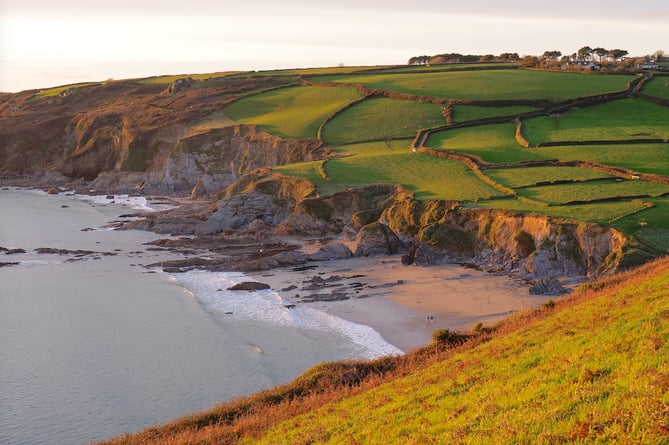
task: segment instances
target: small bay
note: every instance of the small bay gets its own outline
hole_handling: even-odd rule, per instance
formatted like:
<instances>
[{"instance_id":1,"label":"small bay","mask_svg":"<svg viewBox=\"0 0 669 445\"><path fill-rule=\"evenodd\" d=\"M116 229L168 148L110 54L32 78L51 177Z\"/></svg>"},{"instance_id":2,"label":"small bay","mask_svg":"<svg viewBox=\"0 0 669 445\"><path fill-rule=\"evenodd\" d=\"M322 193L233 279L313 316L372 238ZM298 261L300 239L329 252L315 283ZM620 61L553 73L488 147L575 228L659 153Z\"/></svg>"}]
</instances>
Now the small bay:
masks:
<instances>
[{"instance_id":1,"label":"small bay","mask_svg":"<svg viewBox=\"0 0 669 445\"><path fill-rule=\"evenodd\" d=\"M326 329L306 329L250 317L233 318L200 301L195 293L167 274L142 267L170 254L150 250L142 244L157 238L155 234L137 231L115 231L102 228L109 222L132 210L117 203L104 205L67 194L48 195L42 191L7 189L0 191L0 246L10 249L23 249L26 253L0 254L0 261L20 263L0 268L0 442L7 445L64 443L79 444L145 428L185 414L208 408L219 402L287 382L318 362L364 356L359 347L346 336ZM36 253L40 247L70 251L61 253ZM76 254L77 249L94 253Z\"/></svg>"}]
</instances>

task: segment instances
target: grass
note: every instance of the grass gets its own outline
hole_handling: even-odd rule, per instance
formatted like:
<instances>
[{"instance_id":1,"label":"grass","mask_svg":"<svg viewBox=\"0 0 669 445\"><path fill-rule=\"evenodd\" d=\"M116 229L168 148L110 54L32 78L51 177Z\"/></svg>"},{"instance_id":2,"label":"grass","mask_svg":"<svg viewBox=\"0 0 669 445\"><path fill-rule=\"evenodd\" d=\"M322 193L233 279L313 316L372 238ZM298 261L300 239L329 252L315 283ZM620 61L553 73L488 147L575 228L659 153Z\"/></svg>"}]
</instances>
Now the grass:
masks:
<instances>
[{"instance_id":1,"label":"grass","mask_svg":"<svg viewBox=\"0 0 669 445\"><path fill-rule=\"evenodd\" d=\"M345 149L356 155L330 160L325 165L325 171L333 182L347 186L377 183L399 183L409 190L414 192L418 198L441 199L449 200L454 199L474 201L502 195L498 191L481 181L465 166L459 162L435 158L426 154L409 152L406 148L409 141L388 143L372 143L349 146Z\"/></svg>"},{"instance_id":2,"label":"grass","mask_svg":"<svg viewBox=\"0 0 669 445\"><path fill-rule=\"evenodd\" d=\"M542 182L565 181L583 181L604 178L612 178L612 176L600 172L576 167L527 167L523 168L516 168L493 170L486 170L485 174L501 184L512 188L530 186Z\"/></svg>"},{"instance_id":3,"label":"grass","mask_svg":"<svg viewBox=\"0 0 669 445\"><path fill-rule=\"evenodd\" d=\"M669 108L638 99L625 99L581 109L573 110L559 118L547 117L536 117L523 122L523 135L533 144L550 141L573 141L608 140L662 138L669 139Z\"/></svg>"},{"instance_id":4,"label":"grass","mask_svg":"<svg viewBox=\"0 0 669 445\"><path fill-rule=\"evenodd\" d=\"M356 104L336 116L324 126L322 136L325 142L336 144L346 143L355 141L378 140L401 137L412 138L418 130L443 125L444 121L441 112L441 106L433 104L385 98L370 98Z\"/></svg>"},{"instance_id":5,"label":"grass","mask_svg":"<svg viewBox=\"0 0 669 445\"><path fill-rule=\"evenodd\" d=\"M620 180L620 182L601 181L582 183L553 185L525 188L518 190L519 194L526 197L553 204L561 204L573 201L588 201L616 197L624 197L648 195L652 197L656 197L669 192L669 185L633 180Z\"/></svg>"},{"instance_id":6,"label":"grass","mask_svg":"<svg viewBox=\"0 0 669 445\"><path fill-rule=\"evenodd\" d=\"M609 225L614 221L631 213L638 212L643 215L647 211L647 207L641 200L631 200L611 202L602 202L563 206L538 207L518 200L514 198L508 198L499 200L485 201L480 201L474 204L465 204L469 207L475 207L496 208L509 210L526 213L537 213L555 217L591 222L604 225Z\"/></svg>"},{"instance_id":7,"label":"grass","mask_svg":"<svg viewBox=\"0 0 669 445\"><path fill-rule=\"evenodd\" d=\"M355 89L308 86L301 86L275 90L262 94L247 97L231 104L224 109L225 114L237 122L248 124L256 124L262 129L273 134L288 138L303 138L316 137L320 125L330 114L362 96Z\"/></svg>"},{"instance_id":8,"label":"grass","mask_svg":"<svg viewBox=\"0 0 669 445\"><path fill-rule=\"evenodd\" d=\"M623 167L635 171L669 176L669 144L622 144L618 145L571 146L530 149L526 151L533 153L539 153L546 159L558 159L566 161L573 160L586 160L616 167Z\"/></svg>"},{"instance_id":9,"label":"grass","mask_svg":"<svg viewBox=\"0 0 669 445\"><path fill-rule=\"evenodd\" d=\"M669 309L669 261L665 260L650 268L630 274L621 284L597 285L604 288L598 292L585 289L567 301L558 301L554 308L542 308L545 318L518 314L516 328L470 348L464 348L447 358L406 376L279 423L261 436L241 443L419 444L430 443L522 444L593 443L665 443L669 426L669 355L665 353L669 336L669 325L665 322Z\"/></svg>"},{"instance_id":10,"label":"grass","mask_svg":"<svg viewBox=\"0 0 669 445\"><path fill-rule=\"evenodd\" d=\"M355 83L364 85L370 88L443 98L474 100L509 99L563 99L597 94L625 89L632 76L603 76L563 73L517 70L478 70L470 71L427 73L377 74L341 76L318 76L311 79L315 81Z\"/></svg>"},{"instance_id":11,"label":"grass","mask_svg":"<svg viewBox=\"0 0 669 445\"><path fill-rule=\"evenodd\" d=\"M515 130L515 124L509 123L441 131L432 134L425 145L430 147L469 153L479 156L488 162L497 163L555 159L564 161L577 160L592 161L612 166L628 168L634 171L664 175L669 175L669 159L667 155L668 144L624 144L569 146L530 148L523 148L517 144L514 138Z\"/></svg>"},{"instance_id":12,"label":"grass","mask_svg":"<svg viewBox=\"0 0 669 445\"><path fill-rule=\"evenodd\" d=\"M504 106L488 107L465 105L454 105L453 118L454 122L461 122L499 116L512 116L537 110L536 108L527 106Z\"/></svg>"},{"instance_id":13,"label":"grass","mask_svg":"<svg viewBox=\"0 0 669 445\"><path fill-rule=\"evenodd\" d=\"M518 67L518 64L513 62L494 62L490 63L464 63L442 64L421 65L403 66L392 66L385 69L375 70L374 73L390 72L394 73L401 72L414 72L447 71L465 70L470 69L474 70L479 69L497 69Z\"/></svg>"},{"instance_id":14,"label":"grass","mask_svg":"<svg viewBox=\"0 0 669 445\"><path fill-rule=\"evenodd\" d=\"M343 190L345 188L331 181L322 174L323 168L323 161L312 161L280 166L272 167L273 170L289 176L302 177L312 182L317 188L321 196L328 196L332 194Z\"/></svg>"},{"instance_id":15,"label":"grass","mask_svg":"<svg viewBox=\"0 0 669 445\"><path fill-rule=\"evenodd\" d=\"M669 77L656 77L644 85L642 92L646 94L655 96L666 99L669 99Z\"/></svg>"},{"instance_id":16,"label":"grass","mask_svg":"<svg viewBox=\"0 0 669 445\"><path fill-rule=\"evenodd\" d=\"M236 71L225 71L223 72L219 72L196 74L188 74L170 75L156 76L139 79L131 79L138 83L150 85L168 85L179 79L187 78L189 77L196 81L205 81L214 78L225 77L239 73Z\"/></svg>"},{"instance_id":17,"label":"grass","mask_svg":"<svg viewBox=\"0 0 669 445\"><path fill-rule=\"evenodd\" d=\"M95 85L101 85L101 82L85 82L79 83L66 85L42 90L38 91L33 98L36 99L41 99L41 98L57 96L67 90L85 87Z\"/></svg>"},{"instance_id":18,"label":"grass","mask_svg":"<svg viewBox=\"0 0 669 445\"><path fill-rule=\"evenodd\" d=\"M638 239L651 245L652 247L669 255L669 227L666 222L669 221L669 197L662 198L644 199L654 206L641 212L630 214L615 221L612 226L623 232L634 236Z\"/></svg>"},{"instance_id":19,"label":"grass","mask_svg":"<svg viewBox=\"0 0 669 445\"><path fill-rule=\"evenodd\" d=\"M515 123L508 123L441 131L434 133L427 139L426 146L430 147L463 152L479 156L488 162L498 163L505 162L519 162L529 160L541 160L546 158L542 151L523 149L515 140Z\"/></svg>"}]
</instances>

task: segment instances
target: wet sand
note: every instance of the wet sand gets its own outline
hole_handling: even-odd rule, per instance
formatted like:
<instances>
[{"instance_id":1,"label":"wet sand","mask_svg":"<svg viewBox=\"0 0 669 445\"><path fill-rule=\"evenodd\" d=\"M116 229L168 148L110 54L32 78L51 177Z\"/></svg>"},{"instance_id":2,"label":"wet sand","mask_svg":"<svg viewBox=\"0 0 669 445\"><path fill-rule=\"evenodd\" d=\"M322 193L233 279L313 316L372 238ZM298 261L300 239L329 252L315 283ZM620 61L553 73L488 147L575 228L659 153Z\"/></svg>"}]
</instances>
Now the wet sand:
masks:
<instances>
[{"instance_id":1,"label":"wet sand","mask_svg":"<svg viewBox=\"0 0 669 445\"><path fill-rule=\"evenodd\" d=\"M437 329L447 328L459 331L469 331L476 323L490 324L520 309L538 306L551 297L529 295L529 285L520 280L467 268L459 265L423 266L403 266L399 257L373 257L310 263L307 268L288 268L248 274L252 278L268 284L281 295L287 305L306 305L354 322L370 326L379 332L386 341L405 351L430 343L432 332Z\"/></svg>"}]
</instances>

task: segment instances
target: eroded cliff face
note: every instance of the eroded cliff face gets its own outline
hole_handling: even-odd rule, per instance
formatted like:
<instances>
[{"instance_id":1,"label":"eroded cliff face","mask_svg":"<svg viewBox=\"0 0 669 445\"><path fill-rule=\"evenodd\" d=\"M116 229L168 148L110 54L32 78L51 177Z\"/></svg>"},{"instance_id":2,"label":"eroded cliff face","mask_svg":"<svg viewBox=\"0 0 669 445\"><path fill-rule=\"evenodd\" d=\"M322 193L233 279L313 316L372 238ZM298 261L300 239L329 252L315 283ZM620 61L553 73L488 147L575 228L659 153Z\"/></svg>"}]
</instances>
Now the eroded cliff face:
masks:
<instances>
[{"instance_id":1,"label":"eroded cliff face","mask_svg":"<svg viewBox=\"0 0 669 445\"><path fill-rule=\"evenodd\" d=\"M467 209L452 201L418 201L410 193L398 186L380 185L352 189L326 197L319 197L313 185L304 179L291 178L262 169L245 176L229 187L205 226L207 233L235 230L258 234L316 236L354 240L354 254L359 256L404 253L406 262L424 265L452 262L471 263L492 271L501 271L531 278L558 276L599 276L615 271L622 257L626 238L619 232L592 224L564 220L538 215L528 215L493 209Z\"/></svg>"},{"instance_id":2,"label":"eroded cliff face","mask_svg":"<svg viewBox=\"0 0 669 445\"><path fill-rule=\"evenodd\" d=\"M216 192L231 184L242 175L261 167L268 167L317 159L327 156L329 152L318 139L301 139L297 140L283 139L258 130L255 126L236 125L188 135L179 139L167 157L164 164L155 166L155 170L161 173L153 180L158 185L162 185L178 192L190 191L198 182L207 193Z\"/></svg>"},{"instance_id":3,"label":"eroded cliff face","mask_svg":"<svg viewBox=\"0 0 669 445\"><path fill-rule=\"evenodd\" d=\"M319 139L282 140L249 126L235 125L223 128L211 128L199 125L213 112L217 112L249 90L275 87L286 83L286 79L220 78L206 88L196 88L193 81L176 82L166 89L164 85L130 81L111 82L72 88L54 96L42 97L34 90L0 97L0 175L11 177L27 176L36 184L50 184L83 181L100 190L125 192L140 189L154 193L171 193L188 194L196 184L200 194L220 191L240 175L259 167L309 160L328 155Z\"/></svg>"},{"instance_id":4,"label":"eroded cliff face","mask_svg":"<svg viewBox=\"0 0 669 445\"><path fill-rule=\"evenodd\" d=\"M414 260L420 264L432 264L451 261L475 263L489 270L499 270L531 277L568 276L586 275L592 277L599 276L615 270L622 257L626 239L622 233L593 224L581 222L574 222L541 215L522 214L496 209L473 209L461 208L455 202L431 201L422 202L410 199L396 203L385 211L379 221L389 226L404 242L414 242Z\"/></svg>"}]
</instances>

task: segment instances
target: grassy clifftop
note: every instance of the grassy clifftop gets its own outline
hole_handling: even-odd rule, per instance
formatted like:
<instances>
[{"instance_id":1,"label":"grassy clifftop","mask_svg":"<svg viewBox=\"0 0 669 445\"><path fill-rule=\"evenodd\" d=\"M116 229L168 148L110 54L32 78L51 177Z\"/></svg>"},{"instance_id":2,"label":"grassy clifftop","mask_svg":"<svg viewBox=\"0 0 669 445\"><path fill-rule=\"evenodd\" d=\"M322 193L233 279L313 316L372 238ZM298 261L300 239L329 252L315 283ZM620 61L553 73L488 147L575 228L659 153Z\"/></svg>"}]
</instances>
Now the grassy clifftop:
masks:
<instances>
[{"instance_id":1,"label":"grassy clifftop","mask_svg":"<svg viewBox=\"0 0 669 445\"><path fill-rule=\"evenodd\" d=\"M495 327L478 329L465 344L457 346L435 343L404 357L388 358L369 363L324 364L314 368L290 384L217 407L211 411L112 441L117 444L184 443L350 444L505 443L586 443L655 444L668 443L669 429L669 261L666 257L623 275L587 285L569 297L536 310L519 313Z\"/></svg>"}]
</instances>

